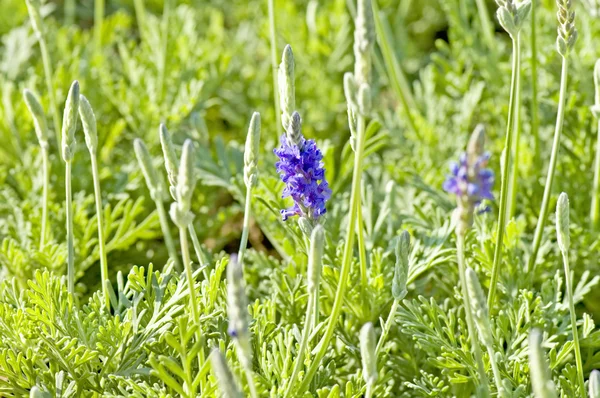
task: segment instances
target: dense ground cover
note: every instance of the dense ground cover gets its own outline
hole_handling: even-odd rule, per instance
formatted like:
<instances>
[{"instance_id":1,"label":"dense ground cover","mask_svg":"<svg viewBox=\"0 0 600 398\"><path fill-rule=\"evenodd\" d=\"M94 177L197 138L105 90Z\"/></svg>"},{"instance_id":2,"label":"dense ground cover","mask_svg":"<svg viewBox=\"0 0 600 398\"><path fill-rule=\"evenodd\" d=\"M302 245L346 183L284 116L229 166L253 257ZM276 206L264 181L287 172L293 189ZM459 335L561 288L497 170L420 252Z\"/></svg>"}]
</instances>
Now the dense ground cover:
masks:
<instances>
[{"instance_id":1,"label":"dense ground cover","mask_svg":"<svg viewBox=\"0 0 600 398\"><path fill-rule=\"evenodd\" d=\"M599 261L600 195L597 123L600 115L600 67L593 69L599 54L600 6L596 1L429 0L329 1L165 0L54 2L3 0L0 16L0 267L0 391L2 396L248 396L569 397L600 396L600 333L594 321L600 319Z\"/></svg>"}]
</instances>

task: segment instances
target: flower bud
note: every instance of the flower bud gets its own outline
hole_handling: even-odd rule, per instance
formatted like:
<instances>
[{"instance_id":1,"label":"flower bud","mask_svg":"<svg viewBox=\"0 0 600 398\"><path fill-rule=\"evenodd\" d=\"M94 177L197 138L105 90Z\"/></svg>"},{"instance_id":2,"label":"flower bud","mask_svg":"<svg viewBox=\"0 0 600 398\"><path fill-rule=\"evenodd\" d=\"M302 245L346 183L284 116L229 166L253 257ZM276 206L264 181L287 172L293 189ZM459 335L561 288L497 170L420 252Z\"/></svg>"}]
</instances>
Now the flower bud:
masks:
<instances>
[{"instance_id":1,"label":"flower bud","mask_svg":"<svg viewBox=\"0 0 600 398\"><path fill-rule=\"evenodd\" d=\"M216 378L223 398L243 398L243 396L239 389L235 380L226 362L226 360L221 351L215 348L211 353L210 358L215 378Z\"/></svg>"},{"instance_id":2,"label":"flower bud","mask_svg":"<svg viewBox=\"0 0 600 398\"><path fill-rule=\"evenodd\" d=\"M322 226L319 224L313 229L310 240L310 248L308 264L308 270L307 285L308 293L311 294L317 291L319 286L322 268L323 250L325 241L324 230Z\"/></svg>"},{"instance_id":3,"label":"flower bud","mask_svg":"<svg viewBox=\"0 0 600 398\"><path fill-rule=\"evenodd\" d=\"M370 88L368 84L362 84L359 88L357 97L358 107L359 112L364 116L368 115L371 109L371 92Z\"/></svg>"},{"instance_id":4,"label":"flower bud","mask_svg":"<svg viewBox=\"0 0 600 398\"><path fill-rule=\"evenodd\" d=\"M370 52L375 40L375 33L371 2L370 0L357 0L357 11L355 23L354 45L355 65L354 75L359 86L363 84L369 84L371 69L371 56Z\"/></svg>"},{"instance_id":5,"label":"flower bud","mask_svg":"<svg viewBox=\"0 0 600 398\"><path fill-rule=\"evenodd\" d=\"M301 142L302 138L303 138L301 130L302 123L302 119L300 115L297 111L294 111L291 116L289 123L286 129L286 133L288 141L292 144L298 146Z\"/></svg>"},{"instance_id":6,"label":"flower bud","mask_svg":"<svg viewBox=\"0 0 600 398\"><path fill-rule=\"evenodd\" d=\"M557 204L556 213L556 223L558 243L559 247L562 252L568 252L570 245L569 220L569 204L568 195L564 192L559 195Z\"/></svg>"},{"instance_id":7,"label":"flower bud","mask_svg":"<svg viewBox=\"0 0 600 398\"><path fill-rule=\"evenodd\" d=\"M596 370L593 370L590 375L589 380L589 394L590 398L600 398L600 371Z\"/></svg>"},{"instance_id":8,"label":"flower bud","mask_svg":"<svg viewBox=\"0 0 600 398\"><path fill-rule=\"evenodd\" d=\"M97 125L95 116L92 108L88 100L84 95L80 95L79 113L83 128L86 144L90 153L95 154L97 150L98 139L97 134Z\"/></svg>"},{"instance_id":9,"label":"flower bud","mask_svg":"<svg viewBox=\"0 0 600 398\"><path fill-rule=\"evenodd\" d=\"M261 128L261 120L259 112L254 112L251 119L245 144L244 159L244 177L245 183L248 189L257 185L258 181L258 161L259 147Z\"/></svg>"},{"instance_id":10,"label":"flower bud","mask_svg":"<svg viewBox=\"0 0 600 398\"><path fill-rule=\"evenodd\" d=\"M352 111L356 112L358 109L358 104L357 100L358 92L358 87L354 75L350 72L346 72L344 75L343 83L345 96L349 107Z\"/></svg>"},{"instance_id":11,"label":"flower bud","mask_svg":"<svg viewBox=\"0 0 600 398\"><path fill-rule=\"evenodd\" d=\"M374 328L372 323L368 322L361 328L359 340L360 340L360 348L363 367L363 376L365 383L373 385L376 382L378 377L377 362L377 356L376 351L377 341Z\"/></svg>"},{"instance_id":12,"label":"flower bud","mask_svg":"<svg viewBox=\"0 0 600 398\"><path fill-rule=\"evenodd\" d=\"M397 240L395 251L396 259L395 268L392 286L392 294L395 300L401 300L407 295L407 285L409 266L410 242L410 234L404 229Z\"/></svg>"},{"instance_id":13,"label":"flower bud","mask_svg":"<svg viewBox=\"0 0 600 398\"><path fill-rule=\"evenodd\" d=\"M291 46L288 44L284 49L281 62L278 71L278 83L282 116L281 120L282 124L286 130L289 125L291 116L295 109L295 79L294 75L295 61Z\"/></svg>"},{"instance_id":14,"label":"flower bud","mask_svg":"<svg viewBox=\"0 0 600 398\"><path fill-rule=\"evenodd\" d=\"M79 90L79 85L78 81L74 81L71 86L65 104L62 128L62 154L64 162L68 162L72 160L76 142L75 135L78 120L79 98L80 97Z\"/></svg>"},{"instance_id":15,"label":"flower bud","mask_svg":"<svg viewBox=\"0 0 600 398\"><path fill-rule=\"evenodd\" d=\"M532 388L535 397L552 398L558 398L558 396L551 376L551 372L548 366L542 346L542 333L537 329L531 329L529 336L529 360Z\"/></svg>"},{"instance_id":16,"label":"flower bud","mask_svg":"<svg viewBox=\"0 0 600 398\"><path fill-rule=\"evenodd\" d=\"M228 331L230 336L235 339L239 351L238 355L243 366L247 368L251 366L252 352L250 342L249 325L248 302L245 287L243 272L241 265L233 255L227 267L227 312L229 320L229 326Z\"/></svg>"},{"instance_id":17,"label":"flower bud","mask_svg":"<svg viewBox=\"0 0 600 398\"><path fill-rule=\"evenodd\" d=\"M49 145L48 142L48 129L45 114L42 106L39 101L37 97L33 92L26 88L23 92L24 99L27 106L33 118L35 131L40 145L43 149L47 149Z\"/></svg>"},{"instance_id":18,"label":"flower bud","mask_svg":"<svg viewBox=\"0 0 600 398\"><path fill-rule=\"evenodd\" d=\"M134 141L134 151L145 178L147 186L150 192L150 195L154 201L163 201L163 194L159 178L153 166L151 156L146 146L142 140L137 137Z\"/></svg>"},{"instance_id":19,"label":"flower bud","mask_svg":"<svg viewBox=\"0 0 600 398\"><path fill-rule=\"evenodd\" d=\"M493 339L488 310L485 296L476 273L472 268L468 267L466 273L467 288L471 305L471 309L482 343L488 347L493 346Z\"/></svg>"},{"instance_id":20,"label":"flower bud","mask_svg":"<svg viewBox=\"0 0 600 398\"><path fill-rule=\"evenodd\" d=\"M176 200L176 195L177 177L179 170L179 162L170 133L164 123L161 123L159 127L159 136L161 145L170 188L171 197Z\"/></svg>"},{"instance_id":21,"label":"flower bud","mask_svg":"<svg viewBox=\"0 0 600 398\"><path fill-rule=\"evenodd\" d=\"M181 228L186 227L192 222L193 218L191 211L191 203L196 181L194 173L194 150L192 141L188 139L184 142L177 181L177 185L175 190L176 196L176 201L171 205L170 214L175 224Z\"/></svg>"}]
</instances>

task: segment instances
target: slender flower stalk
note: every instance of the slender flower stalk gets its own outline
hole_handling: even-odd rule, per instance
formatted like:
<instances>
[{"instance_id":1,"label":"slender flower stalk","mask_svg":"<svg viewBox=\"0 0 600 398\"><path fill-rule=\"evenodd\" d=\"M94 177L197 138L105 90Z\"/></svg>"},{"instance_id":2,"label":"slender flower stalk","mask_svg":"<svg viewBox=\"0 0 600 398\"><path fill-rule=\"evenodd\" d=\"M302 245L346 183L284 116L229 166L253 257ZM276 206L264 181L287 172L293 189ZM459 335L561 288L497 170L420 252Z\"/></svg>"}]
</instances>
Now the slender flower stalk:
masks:
<instances>
[{"instance_id":1,"label":"slender flower stalk","mask_svg":"<svg viewBox=\"0 0 600 398\"><path fill-rule=\"evenodd\" d=\"M531 106L531 133L534 138L534 160L536 165L539 165L541 161L541 153L539 131L538 90L537 71L538 62L537 53L537 34L536 9L538 6L539 0L531 0L531 27L530 31L531 49L531 87L532 91Z\"/></svg>"},{"instance_id":2,"label":"slender flower stalk","mask_svg":"<svg viewBox=\"0 0 600 398\"><path fill-rule=\"evenodd\" d=\"M44 28L40 11L41 4L39 0L26 0L26 2L31 24L39 44L44 69L45 81L50 103L50 110L52 115L54 132L58 148L61 146L61 130L60 117L56 99L56 95L54 90L52 65L44 33Z\"/></svg>"},{"instance_id":3,"label":"slender flower stalk","mask_svg":"<svg viewBox=\"0 0 600 398\"><path fill-rule=\"evenodd\" d=\"M323 227L318 224L311 233L307 282L308 300L302 335L297 357L295 360L293 369L284 397L290 397L304 361L305 354L307 350L311 326L317 326L311 323L317 306L315 304L319 298L319 288L322 266L323 249L325 237Z\"/></svg>"},{"instance_id":4,"label":"slender flower stalk","mask_svg":"<svg viewBox=\"0 0 600 398\"><path fill-rule=\"evenodd\" d=\"M245 372L252 398L257 398L258 394L256 389L252 367L252 353L251 338L249 328L248 299L247 297L242 267L235 257L232 257L227 267L227 312L229 320L229 335L233 338L236 345L236 351L240 362Z\"/></svg>"},{"instance_id":5,"label":"slender flower stalk","mask_svg":"<svg viewBox=\"0 0 600 398\"><path fill-rule=\"evenodd\" d=\"M400 302L407 294L407 288L409 265L410 243L410 234L405 230L400 235L396 242L395 253L396 259L393 282L392 283L392 295L394 299L388 317L386 321L376 348L376 354L379 355L392 324L395 319L398 306Z\"/></svg>"},{"instance_id":6,"label":"slender flower stalk","mask_svg":"<svg viewBox=\"0 0 600 398\"><path fill-rule=\"evenodd\" d=\"M214 374L217 380L223 398L241 398L244 396L239 389L233 375L226 362L226 360L221 351L215 348L211 353L210 358Z\"/></svg>"},{"instance_id":7,"label":"slender flower stalk","mask_svg":"<svg viewBox=\"0 0 600 398\"><path fill-rule=\"evenodd\" d=\"M489 47L491 49L495 48L494 34L494 30L488 11L485 0L476 0L476 3L480 20L484 39Z\"/></svg>"},{"instance_id":8,"label":"slender flower stalk","mask_svg":"<svg viewBox=\"0 0 600 398\"><path fill-rule=\"evenodd\" d=\"M274 0L268 0L269 29L270 35L271 62L273 78L273 94L276 118L276 123L278 136L281 136L282 132L282 121L281 114L282 110L280 105L280 101L278 87L277 45L276 38L276 28L274 10ZM279 90L281 90L281 81L279 84ZM285 127L284 123L283 127Z\"/></svg>"},{"instance_id":9,"label":"slender flower stalk","mask_svg":"<svg viewBox=\"0 0 600 398\"><path fill-rule=\"evenodd\" d=\"M170 16L174 5L172 0L164 0L163 9L163 13L161 23L161 33L160 56L158 62L158 76L157 91L159 99L164 98L164 85L166 69L166 65L168 57L168 42L169 28Z\"/></svg>"},{"instance_id":10,"label":"slender flower stalk","mask_svg":"<svg viewBox=\"0 0 600 398\"><path fill-rule=\"evenodd\" d=\"M350 211L339 279L332 310L323 336L319 344L319 348L312 361L310 368L306 371L305 376L297 392L297 396L301 396L308 388L327 351L340 315L348 282L353 255L355 233L358 218L357 213L361 211L360 202L361 186L365 140L365 115L369 112L370 98L370 90L369 86L371 61L370 51L374 41L374 31L371 5L369 0L358 0L357 15L355 23L355 41L354 45L355 61L355 73L352 77L358 89L346 93L349 106L349 121L351 132L355 133L354 146L354 170L352 179L349 211Z\"/></svg>"},{"instance_id":11,"label":"slender flower stalk","mask_svg":"<svg viewBox=\"0 0 600 398\"><path fill-rule=\"evenodd\" d=\"M191 211L191 203L196 181L194 170L194 150L192 141L188 139L184 142L177 181L174 191L176 199L171 205L170 210L170 216L179 229L180 241L183 263L188 283L191 312L196 326L197 342L203 344L203 339L201 331L200 318L196 293L196 285L193 273L188 240L188 229L194 217ZM205 361L203 348L199 350L198 359L200 368L204 365Z\"/></svg>"},{"instance_id":12,"label":"slender flower stalk","mask_svg":"<svg viewBox=\"0 0 600 398\"><path fill-rule=\"evenodd\" d=\"M41 150L42 155L43 169L42 219L41 223L40 240L40 251L44 248L48 232L47 230L48 218L49 184L50 169L49 156L48 130L46 122L46 117L43 109L37 97L32 91L25 89L23 95L25 102L33 118L35 130Z\"/></svg>"},{"instance_id":13,"label":"slender flower stalk","mask_svg":"<svg viewBox=\"0 0 600 398\"><path fill-rule=\"evenodd\" d=\"M531 2L527 1L516 5L513 0L496 0L499 6L497 12L497 16L501 24L512 38L512 68L509 105L504 151L504 161L502 165L501 180L501 186L499 212L496 239L497 240L494 255L488 300L488 307L491 308L494 303L498 280L507 215L510 210L508 207L508 199L511 157L515 124L515 114L517 105L520 62L520 32L524 22L531 8ZM517 173L516 169L512 172Z\"/></svg>"},{"instance_id":14,"label":"slender flower stalk","mask_svg":"<svg viewBox=\"0 0 600 398\"><path fill-rule=\"evenodd\" d=\"M80 95L79 113L83 128L85 137L85 141L90 154L95 197L97 221L99 253L100 257L101 276L103 295L107 311L110 311L110 299L106 282L109 278L108 270L107 255L105 247L105 240L103 222L103 215L102 198L97 159L97 149L98 143L96 119L92 108L89 102L85 96Z\"/></svg>"},{"instance_id":15,"label":"slender flower stalk","mask_svg":"<svg viewBox=\"0 0 600 398\"><path fill-rule=\"evenodd\" d=\"M67 246L68 250L67 255L68 289L69 293L74 294L75 271L74 266L74 244L73 221L72 193L71 180L71 167L76 145L75 133L77 129L79 102L80 97L78 81L74 81L71 86L65 104L62 131L62 156L66 165L65 172L66 202L66 216Z\"/></svg>"},{"instance_id":16,"label":"slender flower stalk","mask_svg":"<svg viewBox=\"0 0 600 398\"><path fill-rule=\"evenodd\" d=\"M457 260L461 287L471 349L475 359L479 376L479 384L483 387L485 396L489 394L488 381L476 332L472 309L473 304L468 291L465 259L464 258L464 246L466 234L472 225L475 210L480 204L483 199L493 199L491 191L494 180L492 171L486 168L490 153L484 152L485 136L483 125L478 125L471 136L467 147L467 151L461 155L460 164L451 164L451 174L445 182L443 188L448 192L456 195L458 205L455 211L456 227Z\"/></svg>"},{"instance_id":17,"label":"slender flower stalk","mask_svg":"<svg viewBox=\"0 0 600 398\"><path fill-rule=\"evenodd\" d=\"M595 103L591 109L594 116L597 122L597 140L595 160L595 165L594 178L591 207L591 219L592 227L595 231L600 225L600 59L595 63L594 73L595 95Z\"/></svg>"},{"instance_id":18,"label":"slender flower stalk","mask_svg":"<svg viewBox=\"0 0 600 398\"><path fill-rule=\"evenodd\" d=\"M105 7L105 0L94 0L94 39L96 52L99 53L102 47L102 28L104 23Z\"/></svg>"},{"instance_id":19,"label":"slender flower stalk","mask_svg":"<svg viewBox=\"0 0 600 398\"><path fill-rule=\"evenodd\" d=\"M513 111L514 119L514 132L513 159L508 190L510 197L508 205L507 218L512 219L515 213L516 209L518 186L518 181L520 157L519 155L520 151L521 131L520 125L521 87L521 73L520 71L521 67L520 63L521 57L521 34L519 33L515 41L517 62L516 77L516 85L514 99L514 107Z\"/></svg>"},{"instance_id":20,"label":"slender flower stalk","mask_svg":"<svg viewBox=\"0 0 600 398\"><path fill-rule=\"evenodd\" d=\"M536 398L558 398L558 396L544 352L542 346L542 333L537 329L532 329L529 335L529 363L533 393Z\"/></svg>"},{"instance_id":21,"label":"slender flower stalk","mask_svg":"<svg viewBox=\"0 0 600 398\"><path fill-rule=\"evenodd\" d=\"M577 38L577 31L574 24L575 13L572 4L572 0L557 0L558 10L558 20L559 24L557 42L557 50L562 57L561 79L558 109L550 162L547 175L541 207L534 236L533 247L528 263L527 272L533 274L542 237L549 209L552 187L557 163L564 120L569 58L569 54Z\"/></svg>"},{"instance_id":22,"label":"slender flower stalk","mask_svg":"<svg viewBox=\"0 0 600 398\"><path fill-rule=\"evenodd\" d=\"M578 332L576 315L573 296L573 275L570 270L569 261L570 236L569 227L570 223L569 218L569 200L567 194L563 192L558 199L556 211L556 224L558 244L562 255L565 274L566 288L566 294L568 301L571 324L578 377L580 396L585 398L585 390L583 368L583 363L581 355Z\"/></svg>"},{"instance_id":23,"label":"slender flower stalk","mask_svg":"<svg viewBox=\"0 0 600 398\"><path fill-rule=\"evenodd\" d=\"M378 378L376 343L377 341L374 328L372 323L368 322L361 328L359 340L360 340L360 348L363 367L363 378L366 384L366 391L365 398L371 398L372 396L373 389Z\"/></svg>"},{"instance_id":24,"label":"slender flower stalk","mask_svg":"<svg viewBox=\"0 0 600 398\"><path fill-rule=\"evenodd\" d=\"M153 166L151 156L146 146L142 140L138 138L134 140L134 150L140 166L144 175L147 186L150 192L151 197L155 203L161 227L169 255L177 269L181 271L181 266L177 254L172 236L170 231L167 214L164 207L164 195L162 184Z\"/></svg>"},{"instance_id":25,"label":"slender flower stalk","mask_svg":"<svg viewBox=\"0 0 600 398\"><path fill-rule=\"evenodd\" d=\"M502 378L498 366L494 350L493 341L492 330L490 322L486 299L480 284L476 273L472 268L468 267L466 271L466 276L467 288L471 305L472 314L476 324L480 341L483 343L487 350L495 381L497 392L499 397L503 397L505 393L502 382Z\"/></svg>"},{"instance_id":26,"label":"slender flower stalk","mask_svg":"<svg viewBox=\"0 0 600 398\"><path fill-rule=\"evenodd\" d=\"M252 116L250 123L245 146L244 157L244 180L246 187L246 191L245 208L242 235L238 255L238 261L244 266L244 257L248 241L250 225L251 209L252 189L258 185L258 160L261 126L261 120L259 112L255 112Z\"/></svg>"},{"instance_id":27,"label":"slender flower stalk","mask_svg":"<svg viewBox=\"0 0 600 398\"><path fill-rule=\"evenodd\" d=\"M177 184L177 178L179 171L179 160L177 157L171 136L165 125L161 123L159 127L159 136L163 153L165 163L165 167L167 172L169 185L169 191L173 199L177 200L176 190ZM205 265L209 262L208 258L201 246L193 224L191 222L188 227L189 233L196 256L201 265Z\"/></svg>"}]
</instances>

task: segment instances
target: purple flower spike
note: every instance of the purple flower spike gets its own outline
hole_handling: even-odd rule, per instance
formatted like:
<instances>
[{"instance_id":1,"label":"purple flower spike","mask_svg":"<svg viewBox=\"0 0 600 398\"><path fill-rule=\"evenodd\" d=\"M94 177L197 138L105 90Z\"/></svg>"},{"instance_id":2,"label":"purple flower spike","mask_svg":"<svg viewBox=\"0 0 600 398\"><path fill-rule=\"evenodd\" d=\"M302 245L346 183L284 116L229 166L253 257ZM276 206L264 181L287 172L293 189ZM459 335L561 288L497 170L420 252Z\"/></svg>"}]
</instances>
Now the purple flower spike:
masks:
<instances>
[{"instance_id":1,"label":"purple flower spike","mask_svg":"<svg viewBox=\"0 0 600 398\"><path fill-rule=\"evenodd\" d=\"M315 221L326 212L325 204L332 194L325 177L325 172L322 153L318 148L314 140L307 140L300 135L297 145L290 142L284 133L281 137L281 146L273 150L280 160L276 164L276 168L286 186L281 197L292 197L295 205L280 211L284 221L291 217L298 215Z\"/></svg>"},{"instance_id":2,"label":"purple flower spike","mask_svg":"<svg viewBox=\"0 0 600 398\"><path fill-rule=\"evenodd\" d=\"M460 200L469 201L475 206L479 205L483 199L493 200L493 195L491 191L494 183L494 174L490 169L486 168L490 153L486 153L481 156L477 157L473 165L469 164L467 153L462 153L460 159L460 163L452 163L450 167L450 173L443 185L443 189L447 192L456 195Z\"/></svg>"}]
</instances>

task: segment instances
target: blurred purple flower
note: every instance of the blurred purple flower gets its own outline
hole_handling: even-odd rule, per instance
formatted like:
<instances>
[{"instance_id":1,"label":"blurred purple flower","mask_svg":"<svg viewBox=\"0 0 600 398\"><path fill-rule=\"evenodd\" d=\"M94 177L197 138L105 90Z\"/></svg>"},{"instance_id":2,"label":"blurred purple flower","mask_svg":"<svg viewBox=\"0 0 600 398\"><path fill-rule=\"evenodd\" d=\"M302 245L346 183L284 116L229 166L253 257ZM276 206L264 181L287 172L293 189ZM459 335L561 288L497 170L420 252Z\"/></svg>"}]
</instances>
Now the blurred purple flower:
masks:
<instances>
[{"instance_id":1,"label":"blurred purple flower","mask_svg":"<svg viewBox=\"0 0 600 398\"><path fill-rule=\"evenodd\" d=\"M453 162L450 167L450 173L443 185L443 189L447 192L456 195L460 202L469 202L476 206L480 204L483 199L493 200L493 195L491 191L494 183L494 175L491 169L486 168L490 156L487 152L476 158L473 164L469 164L468 155L462 152L459 163Z\"/></svg>"},{"instance_id":2,"label":"blurred purple flower","mask_svg":"<svg viewBox=\"0 0 600 398\"><path fill-rule=\"evenodd\" d=\"M290 217L298 215L313 220L317 219L326 212L325 204L332 194L325 177L325 169L322 161L323 157L314 140L307 140L301 137L297 145L290 143L284 133L281 137L281 146L273 150L280 160L276 164L276 168L286 186L282 194L283 198L290 196L294 201L294 205L287 209L281 210L281 214L284 221Z\"/></svg>"}]
</instances>

